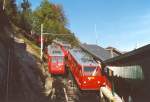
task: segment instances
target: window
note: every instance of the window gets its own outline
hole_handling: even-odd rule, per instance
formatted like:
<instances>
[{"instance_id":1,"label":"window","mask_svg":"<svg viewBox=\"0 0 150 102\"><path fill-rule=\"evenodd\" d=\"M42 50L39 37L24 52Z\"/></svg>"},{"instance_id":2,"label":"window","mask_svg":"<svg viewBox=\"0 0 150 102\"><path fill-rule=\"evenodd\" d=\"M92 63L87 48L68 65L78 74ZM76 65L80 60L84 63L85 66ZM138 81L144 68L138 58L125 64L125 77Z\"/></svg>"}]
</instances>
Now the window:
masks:
<instances>
[{"instance_id":1,"label":"window","mask_svg":"<svg viewBox=\"0 0 150 102\"><path fill-rule=\"evenodd\" d=\"M80 68L79 72L79 76L82 76L82 72Z\"/></svg>"},{"instance_id":2,"label":"window","mask_svg":"<svg viewBox=\"0 0 150 102\"><path fill-rule=\"evenodd\" d=\"M84 70L84 72L92 72L96 69L95 68L85 67Z\"/></svg>"},{"instance_id":3,"label":"window","mask_svg":"<svg viewBox=\"0 0 150 102\"><path fill-rule=\"evenodd\" d=\"M58 57L58 61L59 63L63 63L63 57Z\"/></svg>"},{"instance_id":4,"label":"window","mask_svg":"<svg viewBox=\"0 0 150 102\"><path fill-rule=\"evenodd\" d=\"M52 63L56 63L57 62L57 58L56 57L52 57Z\"/></svg>"},{"instance_id":5,"label":"window","mask_svg":"<svg viewBox=\"0 0 150 102\"><path fill-rule=\"evenodd\" d=\"M100 74L99 68L97 67L98 68L94 67L84 67L83 72L85 76L99 76Z\"/></svg>"},{"instance_id":6,"label":"window","mask_svg":"<svg viewBox=\"0 0 150 102\"><path fill-rule=\"evenodd\" d=\"M53 51L53 54L61 54L61 51Z\"/></svg>"}]
</instances>

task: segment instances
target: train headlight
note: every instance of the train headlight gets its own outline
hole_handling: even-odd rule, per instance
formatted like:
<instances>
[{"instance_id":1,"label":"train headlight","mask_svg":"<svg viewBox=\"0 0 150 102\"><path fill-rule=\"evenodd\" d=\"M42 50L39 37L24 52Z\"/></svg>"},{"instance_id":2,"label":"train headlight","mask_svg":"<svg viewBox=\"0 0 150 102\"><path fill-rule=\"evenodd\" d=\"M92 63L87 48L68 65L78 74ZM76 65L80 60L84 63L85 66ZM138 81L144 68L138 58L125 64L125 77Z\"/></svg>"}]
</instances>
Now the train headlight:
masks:
<instances>
[{"instance_id":1,"label":"train headlight","mask_svg":"<svg viewBox=\"0 0 150 102\"><path fill-rule=\"evenodd\" d=\"M105 86L106 84L104 81L103 85Z\"/></svg>"},{"instance_id":2,"label":"train headlight","mask_svg":"<svg viewBox=\"0 0 150 102\"><path fill-rule=\"evenodd\" d=\"M85 81L82 83L86 84L86 81Z\"/></svg>"},{"instance_id":3,"label":"train headlight","mask_svg":"<svg viewBox=\"0 0 150 102\"><path fill-rule=\"evenodd\" d=\"M59 66L63 65L59 63L58 66Z\"/></svg>"}]
</instances>

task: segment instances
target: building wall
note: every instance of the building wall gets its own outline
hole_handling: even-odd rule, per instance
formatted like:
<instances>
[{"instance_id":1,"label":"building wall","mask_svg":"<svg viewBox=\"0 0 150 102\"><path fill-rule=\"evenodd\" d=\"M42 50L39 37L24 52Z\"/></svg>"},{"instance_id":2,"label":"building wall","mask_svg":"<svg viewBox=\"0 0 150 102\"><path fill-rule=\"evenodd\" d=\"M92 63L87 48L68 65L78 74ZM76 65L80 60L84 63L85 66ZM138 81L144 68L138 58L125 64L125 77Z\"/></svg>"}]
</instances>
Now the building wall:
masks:
<instances>
[{"instance_id":1,"label":"building wall","mask_svg":"<svg viewBox=\"0 0 150 102\"><path fill-rule=\"evenodd\" d=\"M144 80L133 80L120 78L114 77L110 79L114 81L115 89L118 93L120 95L124 97L126 101L128 100L128 96L131 95L133 99L133 102L149 102L150 100L150 92L149 94L150 90L150 52L148 51L140 53L137 54L122 58L121 59L112 61L106 64L106 65L117 66L125 66L140 65L142 68L144 76Z\"/></svg>"}]
</instances>

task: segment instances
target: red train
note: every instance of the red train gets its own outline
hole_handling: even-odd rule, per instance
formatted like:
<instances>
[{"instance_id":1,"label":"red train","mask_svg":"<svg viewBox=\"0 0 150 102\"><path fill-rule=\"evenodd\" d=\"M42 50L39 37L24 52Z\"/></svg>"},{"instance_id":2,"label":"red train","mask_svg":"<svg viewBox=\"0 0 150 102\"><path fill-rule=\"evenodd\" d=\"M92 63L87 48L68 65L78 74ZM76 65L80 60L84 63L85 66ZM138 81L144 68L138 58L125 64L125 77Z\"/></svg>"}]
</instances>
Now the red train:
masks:
<instances>
[{"instance_id":1,"label":"red train","mask_svg":"<svg viewBox=\"0 0 150 102\"><path fill-rule=\"evenodd\" d=\"M68 65L71 72L78 86L81 90L99 90L101 86L109 85L107 86L111 87L106 78L106 77L101 74L101 68L99 64L94 60L92 56L91 56L87 53L82 50L83 49L76 48L72 48L74 49L69 50L68 57Z\"/></svg>"},{"instance_id":2,"label":"red train","mask_svg":"<svg viewBox=\"0 0 150 102\"><path fill-rule=\"evenodd\" d=\"M59 46L52 44L53 45L49 45L47 50L48 56L48 67L49 73L54 74L64 74L65 72L65 68L64 57L65 57L63 52L61 48Z\"/></svg>"}]
</instances>

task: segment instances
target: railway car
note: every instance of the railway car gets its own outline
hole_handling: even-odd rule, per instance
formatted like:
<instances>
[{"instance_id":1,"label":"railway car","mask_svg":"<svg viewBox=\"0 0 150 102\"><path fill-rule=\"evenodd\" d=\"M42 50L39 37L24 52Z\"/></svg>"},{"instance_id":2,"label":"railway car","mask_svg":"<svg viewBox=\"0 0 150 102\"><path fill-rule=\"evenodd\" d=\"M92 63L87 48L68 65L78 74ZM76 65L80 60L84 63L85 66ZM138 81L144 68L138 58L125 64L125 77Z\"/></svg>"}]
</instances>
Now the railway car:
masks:
<instances>
[{"instance_id":1,"label":"railway car","mask_svg":"<svg viewBox=\"0 0 150 102\"><path fill-rule=\"evenodd\" d=\"M99 90L101 86L103 86L107 85L110 87L110 85L109 86L108 84L108 79L107 81L106 77L101 74L101 68L99 64L94 60L92 56L91 56L87 53L82 50L83 49L78 48L74 48L70 50L69 49L68 58L68 63L69 69L72 74L72 75L74 78L76 83L80 90Z\"/></svg>"},{"instance_id":2,"label":"railway car","mask_svg":"<svg viewBox=\"0 0 150 102\"><path fill-rule=\"evenodd\" d=\"M48 69L49 73L57 75L58 74L64 74L65 72L65 67L64 58L64 54L62 50L59 46L52 44L53 45L49 45L48 48L47 52L48 54Z\"/></svg>"}]
</instances>

